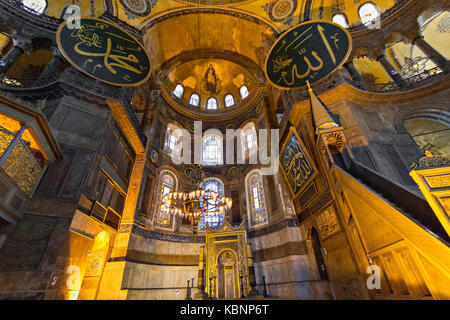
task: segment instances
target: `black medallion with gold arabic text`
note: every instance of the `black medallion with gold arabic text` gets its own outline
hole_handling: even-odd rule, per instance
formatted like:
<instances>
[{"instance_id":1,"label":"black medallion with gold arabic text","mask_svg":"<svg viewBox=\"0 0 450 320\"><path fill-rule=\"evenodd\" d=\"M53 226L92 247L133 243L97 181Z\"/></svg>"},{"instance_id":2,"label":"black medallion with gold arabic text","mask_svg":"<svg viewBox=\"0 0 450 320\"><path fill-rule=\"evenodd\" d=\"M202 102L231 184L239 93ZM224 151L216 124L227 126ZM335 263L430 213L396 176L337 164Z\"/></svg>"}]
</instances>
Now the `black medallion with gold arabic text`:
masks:
<instances>
[{"instance_id":1,"label":"black medallion with gold arabic text","mask_svg":"<svg viewBox=\"0 0 450 320\"><path fill-rule=\"evenodd\" d=\"M265 71L267 77L275 86L283 89L290 88L297 88L305 86L307 81L311 83L327 77L343 65L350 54L352 45L351 37L347 30L336 23L320 21L307 21L296 26L288 30L282 34L272 47L266 60Z\"/></svg>"},{"instance_id":2,"label":"black medallion with gold arabic text","mask_svg":"<svg viewBox=\"0 0 450 320\"><path fill-rule=\"evenodd\" d=\"M135 86L141 84L149 78L150 64L149 59L145 51L138 41L128 33L113 25L106 21L93 18L81 18L79 29L69 29L65 21L60 25L57 32L57 40L59 48L67 60L78 69L88 75L96 79L112 85L121 86Z\"/></svg>"}]
</instances>

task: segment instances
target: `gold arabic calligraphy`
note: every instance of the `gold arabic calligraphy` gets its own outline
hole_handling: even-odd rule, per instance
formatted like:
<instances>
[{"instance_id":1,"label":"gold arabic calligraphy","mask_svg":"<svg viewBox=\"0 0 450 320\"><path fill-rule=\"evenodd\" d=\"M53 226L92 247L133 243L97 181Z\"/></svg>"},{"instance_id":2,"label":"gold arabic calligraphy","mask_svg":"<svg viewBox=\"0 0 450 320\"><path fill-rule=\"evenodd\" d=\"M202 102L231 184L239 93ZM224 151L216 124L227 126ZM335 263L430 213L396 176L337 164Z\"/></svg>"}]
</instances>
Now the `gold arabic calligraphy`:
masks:
<instances>
[{"instance_id":1,"label":"gold arabic calligraphy","mask_svg":"<svg viewBox=\"0 0 450 320\"><path fill-rule=\"evenodd\" d=\"M276 52L276 54L281 53L272 60L273 66L273 72L277 73L282 69L278 83L284 82L285 85L292 86L297 79L303 79L309 77L314 78L317 73L310 73L321 70L324 65L324 60L316 51L311 50L310 54L306 54L307 50L303 47L297 50L297 48L312 36L312 32L313 27L311 26L288 44L283 40L281 47ZM296 53L301 56L303 56L303 60L307 66L307 70L303 73L299 73L299 69L296 64L291 65L294 59L286 57L285 52L294 44L296 45L292 48L296 51L290 51ZM327 38L324 33L324 29L319 23L317 26L317 30L329 56L336 67L336 57ZM334 40L334 46L339 49L337 43L339 40L337 32L329 38ZM289 71L282 70L288 67L292 68ZM298 33L294 32L294 37ZM290 81L288 77L288 76L290 76ZM308 35L307 33L311 31Z\"/></svg>"},{"instance_id":2,"label":"gold arabic calligraphy","mask_svg":"<svg viewBox=\"0 0 450 320\"><path fill-rule=\"evenodd\" d=\"M139 60L135 54L129 53L129 51L135 51L140 52L141 50L140 46L130 39L124 38L123 36L109 32L104 32L110 36L100 37L97 30L102 30L107 26L98 22L95 25L82 25L81 28L72 32L71 36L79 40L74 47L74 51L81 55L91 57L84 61L84 68L89 63L94 63L92 57L103 57L103 64L96 64L93 69L93 73L95 73L96 69L104 67L110 72L115 75L118 67L136 74L140 74L148 68L139 64L137 68L129 63L138 64ZM118 39L129 42L134 45L126 46L119 44L113 45L113 39ZM93 48L104 48L105 52L93 52L88 49ZM130 74L125 74L122 79L127 81L131 81Z\"/></svg>"},{"instance_id":3,"label":"gold arabic calligraphy","mask_svg":"<svg viewBox=\"0 0 450 320\"><path fill-rule=\"evenodd\" d=\"M302 150L297 140L292 136L286 149L283 153L283 158L282 162L286 176L291 186L293 191L296 192L301 189L304 184L309 178L313 172L313 169Z\"/></svg>"}]
</instances>

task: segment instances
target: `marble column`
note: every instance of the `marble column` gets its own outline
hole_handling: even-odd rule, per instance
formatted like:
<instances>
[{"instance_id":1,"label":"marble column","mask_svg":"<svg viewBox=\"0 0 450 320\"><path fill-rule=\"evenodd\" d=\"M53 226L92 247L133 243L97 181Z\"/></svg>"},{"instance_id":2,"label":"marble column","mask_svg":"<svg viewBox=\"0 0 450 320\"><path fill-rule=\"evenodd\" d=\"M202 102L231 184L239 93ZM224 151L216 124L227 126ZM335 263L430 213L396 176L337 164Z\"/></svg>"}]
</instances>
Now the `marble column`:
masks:
<instances>
[{"instance_id":1,"label":"marble column","mask_svg":"<svg viewBox=\"0 0 450 320\"><path fill-rule=\"evenodd\" d=\"M405 84L404 80L402 77L392 65L389 61L384 54L377 58L377 60L388 74L391 78L397 85L402 86Z\"/></svg>"},{"instance_id":2,"label":"marble column","mask_svg":"<svg viewBox=\"0 0 450 320\"><path fill-rule=\"evenodd\" d=\"M195 297L197 299L206 299L209 297L208 296L205 291L205 282L204 273L205 275L204 260L205 247L203 244L199 249L199 255L198 276L198 284L197 286L199 291L197 293Z\"/></svg>"},{"instance_id":3,"label":"marble column","mask_svg":"<svg viewBox=\"0 0 450 320\"><path fill-rule=\"evenodd\" d=\"M247 262L248 266L249 278L249 285L250 283L251 291L247 294L249 294L249 296L257 295L258 294L256 290L256 281L254 265L253 261L253 257L250 243L246 243Z\"/></svg>"},{"instance_id":4,"label":"marble column","mask_svg":"<svg viewBox=\"0 0 450 320\"><path fill-rule=\"evenodd\" d=\"M345 63L344 66L349 73L353 80L363 82L361 81L365 81L363 79L355 67L352 61Z\"/></svg>"},{"instance_id":5,"label":"marble column","mask_svg":"<svg viewBox=\"0 0 450 320\"><path fill-rule=\"evenodd\" d=\"M41 84L45 84L48 79L52 78L57 76L56 70L61 64L64 60L63 56L62 55L59 50L60 49L54 49L53 51L53 55L52 59L43 71L36 80L34 84L37 85Z\"/></svg>"},{"instance_id":6,"label":"marble column","mask_svg":"<svg viewBox=\"0 0 450 320\"><path fill-rule=\"evenodd\" d=\"M25 49L28 43L28 41L22 39L14 38L13 39L13 46L10 50L0 61L0 76L3 76L20 56L25 52Z\"/></svg>"},{"instance_id":7,"label":"marble column","mask_svg":"<svg viewBox=\"0 0 450 320\"><path fill-rule=\"evenodd\" d=\"M417 46L438 66L443 69L446 68L447 64L447 59L438 51L433 47L426 41L424 40L423 36L419 36L413 40L412 44Z\"/></svg>"}]
</instances>

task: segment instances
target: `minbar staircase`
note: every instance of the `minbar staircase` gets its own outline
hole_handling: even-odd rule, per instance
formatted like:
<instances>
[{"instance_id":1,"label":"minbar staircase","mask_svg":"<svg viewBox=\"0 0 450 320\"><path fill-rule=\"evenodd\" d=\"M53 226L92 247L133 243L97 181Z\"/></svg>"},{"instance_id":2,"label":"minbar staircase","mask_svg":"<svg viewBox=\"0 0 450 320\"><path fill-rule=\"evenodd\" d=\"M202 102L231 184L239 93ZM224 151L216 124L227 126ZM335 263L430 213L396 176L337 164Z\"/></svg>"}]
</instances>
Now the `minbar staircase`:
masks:
<instances>
[{"instance_id":1,"label":"minbar staircase","mask_svg":"<svg viewBox=\"0 0 450 320\"><path fill-rule=\"evenodd\" d=\"M450 247L450 238L426 200L422 198L418 195L398 185L372 170L362 165L355 161L353 161L349 170L345 170L353 176L353 178L369 189L383 199L400 212L443 242Z\"/></svg>"}]
</instances>

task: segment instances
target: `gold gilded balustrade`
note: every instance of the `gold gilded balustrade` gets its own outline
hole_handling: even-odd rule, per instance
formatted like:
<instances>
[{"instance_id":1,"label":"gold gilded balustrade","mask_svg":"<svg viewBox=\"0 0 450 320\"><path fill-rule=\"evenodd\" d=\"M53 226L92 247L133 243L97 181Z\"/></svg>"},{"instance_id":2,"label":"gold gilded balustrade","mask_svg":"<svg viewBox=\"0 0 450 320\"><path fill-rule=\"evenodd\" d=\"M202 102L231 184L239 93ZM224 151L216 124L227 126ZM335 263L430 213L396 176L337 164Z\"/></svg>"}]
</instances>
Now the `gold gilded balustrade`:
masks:
<instances>
[{"instance_id":1,"label":"gold gilded balustrade","mask_svg":"<svg viewBox=\"0 0 450 320\"><path fill-rule=\"evenodd\" d=\"M2 167L4 171L17 185L25 194L30 195L42 172L41 168L28 148L23 140L20 140L15 147L10 155L6 160ZM14 134L0 127L0 157L14 138Z\"/></svg>"}]
</instances>

